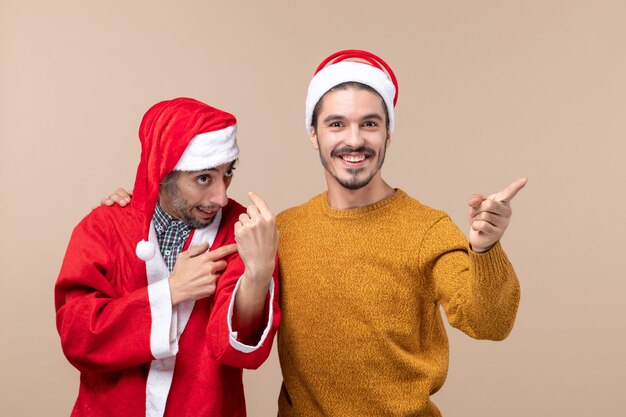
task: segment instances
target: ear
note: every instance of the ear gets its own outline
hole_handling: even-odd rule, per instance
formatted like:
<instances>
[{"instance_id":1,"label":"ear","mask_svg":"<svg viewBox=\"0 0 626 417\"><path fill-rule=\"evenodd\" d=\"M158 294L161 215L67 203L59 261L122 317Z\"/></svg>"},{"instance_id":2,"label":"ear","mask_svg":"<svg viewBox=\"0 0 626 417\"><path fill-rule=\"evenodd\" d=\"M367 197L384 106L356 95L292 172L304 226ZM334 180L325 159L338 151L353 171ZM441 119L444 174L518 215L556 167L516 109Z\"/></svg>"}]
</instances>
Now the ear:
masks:
<instances>
[{"instance_id":1,"label":"ear","mask_svg":"<svg viewBox=\"0 0 626 417\"><path fill-rule=\"evenodd\" d=\"M386 147L386 148L390 146L391 144L391 134L388 130L387 132Z\"/></svg>"},{"instance_id":2,"label":"ear","mask_svg":"<svg viewBox=\"0 0 626 417\"><path fill-rule=\"evenodd\" d=\"M317 136L315 127L311 129L310 140L312 145L314 149L319 150L319 146Z\"/></svg>"}]
</instances>

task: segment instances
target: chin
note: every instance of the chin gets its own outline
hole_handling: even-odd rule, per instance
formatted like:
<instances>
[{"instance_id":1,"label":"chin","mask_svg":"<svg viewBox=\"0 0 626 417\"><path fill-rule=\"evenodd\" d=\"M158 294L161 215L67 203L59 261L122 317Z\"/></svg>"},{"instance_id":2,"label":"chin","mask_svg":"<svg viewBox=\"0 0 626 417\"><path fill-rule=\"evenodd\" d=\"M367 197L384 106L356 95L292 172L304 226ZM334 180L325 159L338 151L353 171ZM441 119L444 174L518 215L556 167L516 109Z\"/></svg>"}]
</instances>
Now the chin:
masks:
<instances>
[{"instance_id":1,"label":"chin","mask_svg":"<svg viewBox=\"0 0 626 417\"><path fill-rule=\"evenodd\" d=\"M187 217L185 220L190 226L196 229L200 229L204 228L208 226L214 221L215 217L215 216L210 219L199 219L195 217Z\"/></svg>"},{"instance_id":2,"label":"chin","mask_svg":"<svg viewBox=\"0 0 626 417\"><path fill-rule=\"evenodd\" d=\"M358 190L367 186L371 181L374 176L367 178L353 178L355 177L347 178L336 178L340 185L345 188L351 190Z\"/></svg>"}]
</instances>

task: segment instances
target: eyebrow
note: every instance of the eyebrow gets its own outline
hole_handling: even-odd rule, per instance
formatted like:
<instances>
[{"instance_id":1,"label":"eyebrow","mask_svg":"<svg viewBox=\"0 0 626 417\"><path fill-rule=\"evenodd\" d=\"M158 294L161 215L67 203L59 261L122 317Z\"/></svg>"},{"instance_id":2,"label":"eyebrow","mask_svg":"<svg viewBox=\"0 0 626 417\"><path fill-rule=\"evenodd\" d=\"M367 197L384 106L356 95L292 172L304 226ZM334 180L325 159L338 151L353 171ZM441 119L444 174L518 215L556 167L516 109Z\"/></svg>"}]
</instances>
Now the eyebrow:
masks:
<instances>
[{"instance_id":1,"label":"eyebrow","mask_svg":"<svg viewBox=\"0 0 626 417\"><path fill-rule=\"evenodd\" d=\"M328 116L322 121L325 123L329 123L335 121L339 121L347 119L343 116L335 114L332 114ZM382 122L384 120L382 116L380 114L376 113L370 113L372 114L368 114L361 118L361 120L373 120L371 119L377 120Z\"/></svg>"},{"instance_id":2,"label":"eyebrow","mask_svg":"<svg viewBox=\"0 0 626 417\"><path fill-rule=\"evenodd\" d=\"M328 123L334 121L344 120L346 118L340 115L334 115L332 114L323 119L324 123Z\"/></svg>"},{"instance_id":3,"label":"eyebrow","mask_svg":"<svg viewBox=\"0 0 626 417\"><path fill-rule=\"evenodd\" d=\"M369 114L363 117L362 120L373 119L378 120L382 122L383 121L383 117L380 114L376 113L371 113L373 114Z\"/></svg>"},{"instance_id":4,"label":"eyebrow","mask_svg":"<svg viewBox=\"0 0 626 417\"><path fill-rule=\"evenodd\" d=\"M205 174L210 172L211 173L217 172L217 167L212 167L214 168L209 168L201 170L202 171L198 171L193 175L205 175ZM229 170L233 168L236 164L238 160L239 159L235 159L229 166L227 170Z\"/></svg>"}]
</instances>

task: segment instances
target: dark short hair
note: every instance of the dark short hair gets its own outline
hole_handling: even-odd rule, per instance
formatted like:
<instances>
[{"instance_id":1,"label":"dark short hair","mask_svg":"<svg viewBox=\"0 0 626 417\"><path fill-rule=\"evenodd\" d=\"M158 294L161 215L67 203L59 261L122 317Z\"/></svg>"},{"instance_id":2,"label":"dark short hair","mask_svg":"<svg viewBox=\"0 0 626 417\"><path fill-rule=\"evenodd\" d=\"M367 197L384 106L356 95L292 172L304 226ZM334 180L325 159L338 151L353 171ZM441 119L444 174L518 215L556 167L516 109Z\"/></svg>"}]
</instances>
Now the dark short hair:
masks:
<instances>
[{"instance_id":1,"label":"dark short hair","mask_svg":"<svg viewBox=\"0 0 626 417\"><path fill-rule=\"evenodd\" d=\"M353 81L344 82L337 85L328 90L318 101L315 106L312 113L312 117L311 124L313 129L316 130L317 128L317 123L318 115L325 97L328 93L340 90L357 89L365 90L373 93L377 95L381 100L383 107L385 115L386 125L386 130L389 131L389 115L387 106L382 96L374 89L368 85L359 82Z\"/></svg>"},{"instance_id":2,"label":"dark short hair","mask_svg":"<svg viewBox=\"0 0 626 417\"><path fill-rule=\"evenodd\" d=\"M176 194L177 190L176 184L175 184L181 172L182 171L174 170L167 174L163 180L161 181L160 186L165 188L170 194L170 195L175 194Z\"/></svg>"}]
</instances>

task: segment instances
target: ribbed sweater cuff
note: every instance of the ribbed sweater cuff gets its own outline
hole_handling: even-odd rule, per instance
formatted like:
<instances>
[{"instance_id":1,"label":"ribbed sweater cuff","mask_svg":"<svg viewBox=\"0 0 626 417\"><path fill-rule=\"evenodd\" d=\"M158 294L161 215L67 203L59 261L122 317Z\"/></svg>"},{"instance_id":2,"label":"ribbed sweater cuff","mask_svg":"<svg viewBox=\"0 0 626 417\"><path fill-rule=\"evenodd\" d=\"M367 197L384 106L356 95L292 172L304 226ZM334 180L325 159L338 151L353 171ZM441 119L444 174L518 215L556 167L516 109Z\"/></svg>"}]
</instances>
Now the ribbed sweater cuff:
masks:
<instances>
[{"instance_id":1,"label":"ribbed sweater cuff","mask_svg":"<svg viewBox=\"0 0 626 417\"><path fill-rule=\"evenodd\" d=\"M506 277L508 272L513 268L499 241L490 250L480 253L475 252L470 249L470 258L475 269L476 277Z\"/></svg>"}]
</instances>

